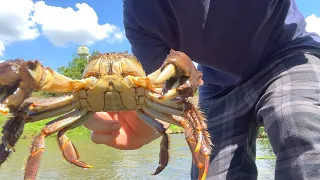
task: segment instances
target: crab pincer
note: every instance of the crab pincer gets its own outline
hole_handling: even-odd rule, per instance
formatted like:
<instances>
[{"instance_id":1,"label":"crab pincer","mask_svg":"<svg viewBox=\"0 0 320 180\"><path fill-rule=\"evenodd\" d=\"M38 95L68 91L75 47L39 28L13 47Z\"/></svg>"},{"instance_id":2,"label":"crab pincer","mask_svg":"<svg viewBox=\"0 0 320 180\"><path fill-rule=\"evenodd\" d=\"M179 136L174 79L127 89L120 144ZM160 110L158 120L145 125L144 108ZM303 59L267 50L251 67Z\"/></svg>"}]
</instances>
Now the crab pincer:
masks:
<instances>
[{"instance_id":1,"label":"crab pincer","mask_svg":"<svg viewBox=\"0 0 320 180\"><path fill-rule=\"evenodd\" d=\"M210 135L207 131L206 119L201 110L187 99L194 96L199 86L203 85L202 74L194 65L189 57L183 52L171 50L161 67L155 72L149 76L151 81L155 84L156 87L163 87L162 94L157 98L163 101L174 102L183 106L184 115L180 115L176 120L185 130L186 139L190 148L194 162L197 164L199 171L199 179L205 179L207 174L210 161L211 149L212 144L210 139Z\"/></svg>"},{"instance_id":2,"label":"crab pincer","mask_svg":"<svg viewBox=\"0 0 320 180\"><path fill-rule=\"evenodd\" d=\"M26 61L22 59L16 59L12 60L8 60L0 63L0 114L6 115L11 114L8 120L3 127L0 148L0 165L7 160L12 151L14 151L14 147L23 132L24 126L30 117L29 113L35 105L34 103L25 101L31 94L34 90L47 90L64 92L78 87L79 81L73 81L55 72L49 68L44 68L42 64L37 60L32 60Z\"/></svg>"},{"instance_id":3,"label":"crab pincer","mask_svg":"<svg viewBox=\"0 0 320 180\"><path fill-rule=\"evenodd\" d=\"M169 55L167 57L159 70L160 72L159 76L154 80L155 85L164 84L163 93L164 93L161 98L171 99L172 98L179 97L186 98L194 96L199 86L203 84L202 78L202 74L194 65L189 57L185 53L178 51L171 50Z\"/></svg>"},{"instance_id":4,"label":"crab pincer","mask_svg":"<svg viewBox=\"0 0 320 180\"><path fill-rule=\"evenodd\" d=\"M0 146L0 165L5 161L14 149L14 146L17 142L19 138L22 134L24 126L24 122L27 112L28 108L30 104L26 103L22 105L25 99L36 89L39 82L41 78L41 74L38 74L40 64L37 60L31 61L25 61L22 59L13 59L15 60L10 60L0 63L0 114L7 115L11 113L15 115L9 117L9 119L4 126L2 132L3 135L1 140L2 142Z\"/></svg>"},{"instance_id":5,"label":"crab pincer","mask_svg":"<svg viewBox=\"0 0 320 180\"><path fill-rule=\"evenodd\" d=\"M0 63L0 113L5 115L9 113L13 113L17 111L20 107L24 100L36 89L39 82L41 78L41 73L36 72L40 70L39 65L40 65L37 60L33 61L24 61L21 59L17 59L13 60L10 60Z\"/></svg>"}]
</instances>

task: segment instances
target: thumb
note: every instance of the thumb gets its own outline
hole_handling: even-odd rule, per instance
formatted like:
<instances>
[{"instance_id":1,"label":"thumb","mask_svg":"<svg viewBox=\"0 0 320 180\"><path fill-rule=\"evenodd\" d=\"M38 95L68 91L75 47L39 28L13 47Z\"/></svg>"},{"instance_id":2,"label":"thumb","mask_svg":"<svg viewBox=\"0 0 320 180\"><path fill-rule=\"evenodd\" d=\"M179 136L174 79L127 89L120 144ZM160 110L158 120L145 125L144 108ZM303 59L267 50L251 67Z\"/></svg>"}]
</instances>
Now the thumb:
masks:
<instances>
[{"instance_id":1,"label":"thumb","mask_svg":"<svg viewBox=\"0 0 320 180\"><path fill-rule=\"evenodd\" d=\"M121 127L121 125L119 121L117 120L112 120L111 116L107 113L105 112L96 112L85 124L84 122L84 126L90 130L94 131L95 133L104 134L110 134L114 131L119 131Z\"/></svg>"}]
</instances>

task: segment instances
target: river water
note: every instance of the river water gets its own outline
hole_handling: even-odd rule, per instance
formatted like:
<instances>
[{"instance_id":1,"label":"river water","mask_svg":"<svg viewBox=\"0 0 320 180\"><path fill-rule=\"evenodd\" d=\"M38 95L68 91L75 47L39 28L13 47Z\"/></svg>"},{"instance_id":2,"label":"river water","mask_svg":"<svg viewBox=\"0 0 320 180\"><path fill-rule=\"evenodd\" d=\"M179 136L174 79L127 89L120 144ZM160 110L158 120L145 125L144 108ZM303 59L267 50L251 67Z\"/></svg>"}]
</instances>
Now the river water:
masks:
<instances>
[{"instance_id":1,"label":"river water","mask_svg":"<svg viewBox=\"0 0 320 180\"><path fill-rule=\"evenodd\" d=\"M88 169L83 169L70 164L64 160L59 149L55 138L50 138L46 139L46 150L43 156L38 173L37 179L42 180L127 180L176 180L186 180L190 179L189 173L191 160L191 155L185 140L183 134L170 135L171 139L171 145L170 160L168 166L159 174L155 176L151 175L157 167L158 163L158 156L160 139L153 142L145 146L138 150L130 151L123 151L117 150L101 145L93 144L88 136L78 137L70 137L80 153L80 159L90 165L94 165L94 168ZM25 162L28 156L31 140L20 140L16 147L16 152L12 154L8 161L1 166L0 173L0 180L19 180L23 179L23 170ZM257 163L259 174L259 180L272 180L274 177L273 173L274 171L275 159L270 159L262 160L258 158ZM262 145L258 140L257 149L257 156L268 156L272 155L269 148Z\"/></svg>"}]
</instances>

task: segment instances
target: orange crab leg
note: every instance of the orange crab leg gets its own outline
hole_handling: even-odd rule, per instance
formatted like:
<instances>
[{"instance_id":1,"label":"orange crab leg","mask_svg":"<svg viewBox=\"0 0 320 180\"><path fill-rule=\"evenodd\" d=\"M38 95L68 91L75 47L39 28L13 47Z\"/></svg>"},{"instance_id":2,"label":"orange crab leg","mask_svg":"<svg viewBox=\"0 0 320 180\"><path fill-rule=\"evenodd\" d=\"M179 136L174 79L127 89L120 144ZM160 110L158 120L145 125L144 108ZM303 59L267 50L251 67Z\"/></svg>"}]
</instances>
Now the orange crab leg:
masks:
<instances>
[{"instance_id":1,"label":"orange crab leg","mask_svg":"<svg viewBox=\"0 0 320 180\"><path fill-rule=\"evenodd\" d=\"M31 146L29 158L28 158L25 170L25 175L24 179L27 180L31 180L35 179L39 166L41 158L45 148L45 142L44 138L56 132L61 130L66 127L74 123L86 114L88 112L85 110L75 110L58 118L55 120L50 122L43 128L41 132L35 139Z\"/></svg>"},{"instance_id":2,"label":"orange crab leg","mask_svg":"<svg viewBox=\"0 0 320 180\"><path fill-rule=\"evenodd\" d=\"M58 141L60 146L59 146L62 152L65 159L70 163L75 165L79 167L85 168L89 168L94 167L89 165L79 160L80 156L80 155L77 150L73 143L70 140L65 134L65 131L61 130L63 131L59 131L58 136Z\"/></svg>"},{"instance_id":3,"label":"orange crab leg","mask_svg":"<svg viewBox=\"0 0 320 180\"><path fill-rule=\"evenodd\" d=\"M69 112L75 109L81 108L80 101L76 101L69 104L59 107L53 108L55 109L40 111L36 112L32 111L29 113L29 117L27 117L26 122L33 122L49 118L61 115L62 114Z\"/></svg>"},{"instance_id":4,"label":"orange crab leg","mask_svg":"<svg viewBox=\"0 0 320 180\"><path fill-rule=\"evenodd\" d=\"M206 130L207 130L207 126L204 122L205 120L203 114L198 110L190 103L188 103L189 107L186 111L187 112L186 119L189 121L182 120L181 123L185 127L186 131L186 138L190 148L193 153L193 156L196 161L199 171L199 179L203 180L206 178L208 171L210 160L211 150L212 152L211 145L212 145L209 134ZM196 129L196 132L192 131ZM194 127L191 128L190 125ZM197 139L194 137L198 137ZM190 124L189 126L187 125Z\"/></svg>"},{"instance_id":5,"label":"orange crab leg","mask_svg":"<svg viewBox=\"0 0 320 180\"><path fill-rule=\"evenodd\" d=\"M62 130L60 130L57 137L58 139L59 146L62 152L64 158L70 163L75 165L79 167L86 168L92 168L93 166L88 165L85 163L79 160L80 156L80 155L73 143L70 140L65 134L65 132L81 125L91 117L92 115L91 113L87 113L87 114L80 118L79 120L67 127Z\"/></svg>"},{"instance_id":6,"label":"orange crab leg","mask_svg":"<svg viewBox=\"0 0 320 180\"><path fill-rule=\"evenodd\" d=\"M192 132L193 128L191 125L191 123L185 120L181 120L181 123L185 130L185 136L190 149L192 153L192 155L194 162L197 166L199 170L199 175L198 179L200 180L204 180L206 177L208 172L210 160L211 149L207 149L207 146L206 141L201 141L201 145L202 145L201 149L201 153L195 151L197 142L196 143L196 139L194 137L194 133Z\"/></svg>"},{"instance_id":7,"label":"orange crab leg","mask_svg":"<svg viewBox=\"0 0 320 180\"><path fill-rule=\"evenodd\" d=\"M6 123L3 128L3 132L2 143L0 146L0 165L6 160L11 153L11 150L13 150L15 145L23 132L25 122L26 123L33 122L61 115L69 112L75 109L80 109L80 103L75 93L74 95L70 95L62 97L56 98L53 100L40 101L35 103L33 103L27 100L16 113L13 114Z\"/></svg>"},{"instance_id":8,"label":"orange crab leg","mask_svg":"<svg viewBox=\"0 0 320 180\"><path fill-rule=\"evenodd\" d=\"M70 104L74 101L77 101L78 99L75 94L70 94L72 95L61 96L63 97L57 97L52 100L53 99L47 100L43 100L35 102L32 103L30 108L29 109L34 112L42 112L47 110L51 110L55 108L60 107L65 105Z\"/></svg>"}]
</instances>

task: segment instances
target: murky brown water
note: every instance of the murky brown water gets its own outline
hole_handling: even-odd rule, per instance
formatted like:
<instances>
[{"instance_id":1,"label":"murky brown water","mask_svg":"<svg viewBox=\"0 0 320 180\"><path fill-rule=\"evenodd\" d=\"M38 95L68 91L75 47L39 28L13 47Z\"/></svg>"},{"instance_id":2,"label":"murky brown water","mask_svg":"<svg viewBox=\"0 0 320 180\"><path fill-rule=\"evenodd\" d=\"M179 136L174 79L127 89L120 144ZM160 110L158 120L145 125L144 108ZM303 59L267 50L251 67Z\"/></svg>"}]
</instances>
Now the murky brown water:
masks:
<instances>
[{"instance_id":1,"label":"murky brown water","mask_svg":"<svg viewBox=\"0 0 320 180\"><path fill-rule=\"evenodd\" d=\"M42 180L119 180L117 179L126 180L169 180L174 179L185 180L190 179L189 173L191 160L191 155L184 138L184 134L178 134L174 135L170 135L172 144L171 147L171 158L169 163L165 170L158 175L154 176L150 175L156 169L158 162L159 144L160 140L157 140L146 146L138 150L132 151L122 151L109 148L103 145L96 145L91 142L89 137L70 137L79 151L81 156L81 160L89 164L94 166L94 168L86 169L79 168L68 163L64 160L57 145L55 138L46 139L46 150L43 157L38 174L37 179ZM14 153L7 162L3 164L0 170L0 180L19 180L23 179L23 166L29 152L28 148L32 140L20 140L16 148L17 152ZM257 160L257 164L259 169L259 180L273 180L274 160ZM258 156L266 156L271 155L269 151L264 149L262 145L258 142Z\"/></svg>"}]
</instances>

